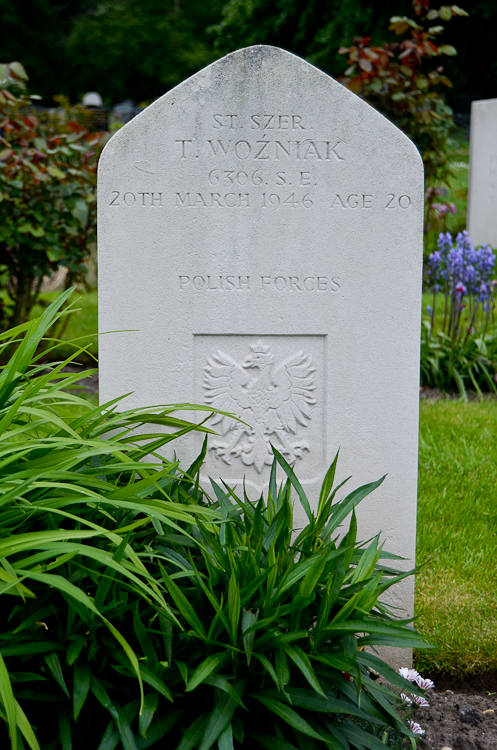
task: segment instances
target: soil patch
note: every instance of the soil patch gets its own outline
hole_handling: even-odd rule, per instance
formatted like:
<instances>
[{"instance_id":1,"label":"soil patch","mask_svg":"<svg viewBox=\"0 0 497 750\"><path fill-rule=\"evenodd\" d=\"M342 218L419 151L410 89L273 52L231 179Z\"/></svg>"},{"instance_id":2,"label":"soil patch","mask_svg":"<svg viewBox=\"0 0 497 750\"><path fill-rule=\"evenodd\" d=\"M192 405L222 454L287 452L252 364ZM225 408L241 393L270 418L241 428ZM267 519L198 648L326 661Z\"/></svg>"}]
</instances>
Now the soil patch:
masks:
<instances>
[{"instance_id":1,"label":"soil patch","mask_svg":"<svg viewBox=\"0 0 497 750\"><path fill-rule=\"evenodd\" d=\"M429 692L430 708L421 708L416 711L415 719L426 732L419 748L426 747L435 750L497 750L497 695L488 695L488 688L482 694L471 692L456 692L450 689L439 689Z\"/></svg>"},{"instance_id":2,"label":"soil patch","mask_svg":"<svg viewBox=\"0 0 497 750\"><path fill-rule=\"evenodd\" d=\"M420 396L420 400L434 401L443 400L459 400L461 397L460 393L448 393L444 392L439 388L431 388L427 386L420 386L419 390ZM477 393L467 390L467 400L470 402L484 400L482 401L490 400L494 400L497 398L496 394L489 392L483 392L483 395L481 399Z\"/></svg>"}]
</instances>

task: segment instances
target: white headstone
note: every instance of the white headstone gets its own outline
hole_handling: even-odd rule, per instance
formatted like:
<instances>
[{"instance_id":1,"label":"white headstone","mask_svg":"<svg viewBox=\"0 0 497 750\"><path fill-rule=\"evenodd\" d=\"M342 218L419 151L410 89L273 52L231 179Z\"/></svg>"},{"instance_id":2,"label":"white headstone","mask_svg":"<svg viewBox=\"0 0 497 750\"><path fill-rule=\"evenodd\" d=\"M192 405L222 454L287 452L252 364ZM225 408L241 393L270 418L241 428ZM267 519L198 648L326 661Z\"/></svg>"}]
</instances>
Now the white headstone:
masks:
<instances>
[{"instance_id":1,"label":"white headstone","mask_svg":"<svg viewBox=\"0 0 497 750\"><path fill-rule=\"evenodd\" d=\"M103 102L101 96L98 92L87 92L83 97L82 103L84 106L99 107L103 107Z\"/></svg>"},{"instance_id":2,"label":"white headstone","mask_svg":"<svg viewBox=\"0 0 497 750\"><path fill-rule=\"evenodd\" d=\"M323 475L340 447L339 476L352 475L354 487L389 474L380 488L359 509L360 534L366 539L381 530L388 549L414 561L416 511L423 199L423 165L417 149L401 131L354 94L310 64L277 47L257 46L237 51L209 66L155 102L111 138L101 158L99 173L99 330L128 331L99 338L101 402L129 392L128 406L184 402L204 403L239 415L250 427L224 418L216 424L220 436L211 439L204 474L240 487L244 476L254 496L268 481L272 442L292 463L306 491L316 501ZM201 443L194 437L180 452L185 469ZM412 611L412 582L405 584L400 602Z\"/></svg>"},{"instance_id":3,"label":"white headstone","mask_svg":"<svg viewBox=\"0 0 497 750\"><path fill-rule=\"evenodd\" d=\"M497 248L497 98L478 101L473 101L471 107L470 152L470 165L467 218L468 230L474 245L490 244L493 248Z\"/></svg>"}]
</instances>

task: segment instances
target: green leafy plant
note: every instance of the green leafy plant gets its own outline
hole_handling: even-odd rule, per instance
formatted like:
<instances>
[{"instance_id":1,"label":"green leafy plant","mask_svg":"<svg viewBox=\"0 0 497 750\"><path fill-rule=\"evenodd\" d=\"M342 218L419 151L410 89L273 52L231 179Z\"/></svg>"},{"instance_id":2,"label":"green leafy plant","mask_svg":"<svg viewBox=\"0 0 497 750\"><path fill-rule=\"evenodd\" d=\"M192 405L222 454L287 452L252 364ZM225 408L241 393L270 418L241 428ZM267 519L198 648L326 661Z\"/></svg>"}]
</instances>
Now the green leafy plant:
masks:
<instances>
[{"instance_id":1,"label":"green leafy plant","mask_svg":"<svg viewBox=\"0 0 497 750\"><path fill-rule=\"evenodd\" d=\"M25 322L38 298L43 278L61 265L67 268L67 287L85 278L85 261L96 238L96 172L101 134L90 133L81 123L69 118L65 109L43 115L34 109L32 99L25 91L27 74L18 62L0 66L3 87L0 93L0 269L6 294L0 305L0 330Z\"/></svg>"},{"instance_id":2,"label":"green leafy plant","mask_svg":"<svg viewBox=\"0 0 497 750\"><path fill-rule=\"evenodd\" d=\"M439 21L448 21L454 16L467 16L467 12L455 5L430 9L430 0L412 0L417 20L406 17L395 16L391 18L389 30L400 36L407 33L408 37L399 43L386 43L380 46L371 46L370 37L356 38L352 46L340 48L339 53L348 55L348 67L341 82L364 98L400 127L418 146L424 160L426 185L430 187L447 180L450 173L450 164L447 149L448 138L453 127L452 112L445 102L440 90L440 86L451 87L451 82L444 74L438 58L458 54L452 45L434 43L445 30Z\"/></svg>"},{"instance_id":3,"label":"green leafy plant","mask_svg":"<svg viewBox=\"0 0 497 750\"><path fill-rule=\"evenodd\" d=\"M408 647L427 644L406 622L398 621L378 599L387 589L410 574L390 568L384 561L395 557L383 551L377 537L364 544L357 542L354 507L381 484L382 480L360 487L338 502L337 494L343 485L333 486L338 455L325 477L315 514L294 472L274 447L274 460L267 498L254 502L212 482L223 524L209 527L200 521L192 534L196 542L174 547L156 542L168 562L161 564L161 574L178 622L170 624L167 682L173 693L175 706L180 712L176 739L178 750L218 748L315 748L324 744L334 749L365 748L378 749L392 742L415 740L398 712L398 695L376 679L380 674L399 689L410 689L409 683L366 648L381 645ZM292 494L301 503L308 521L298 536L294 536ZM352 514L348 532L339 541L337 531L348 515ZM276 482L276 467L287 477L278 490Z\"/></svg>"},{"instance_id":4,"label":"green leafy plant","mask_svg":"<svg viewBox=\"0 0 497 750\"><path fill-rule=\"evenodd\" d=\"M83 375L62 370L74 358L46 368L35 351L51 326L71 309L60 311L71 290L60 296L40 318L0 334L0 350L18 345L7 364L0 371L0 716L9 732L11 749L60 746L71 748L71 722L78 718L86 701L89 713L81 715L80 726L90 720L90 733L81 746L93 747L100 717L88 697L89 691L104 716L109 705L101 679L108 661L130 663L133 676L124 703L132 698L145 711L144 683L152 681L155 692L169 694L166 687L143 667L129 641L136 636L132 617L140 599L155 604L157 612L172 614L161 590L146 567L146 547L164 529L175 530L178 523L217 515L210 508L171 502L163 487L176 472L177 464L158 457L155 451L180 435L205 428L178 418L182 405L116 413L117 401L96 408L70 390ZM8 737L0 735L0 746L5 747ZM119 724L119 713L112 714ZM121 731L126 737L127 723Z\"/></svg>"}]
</instances>

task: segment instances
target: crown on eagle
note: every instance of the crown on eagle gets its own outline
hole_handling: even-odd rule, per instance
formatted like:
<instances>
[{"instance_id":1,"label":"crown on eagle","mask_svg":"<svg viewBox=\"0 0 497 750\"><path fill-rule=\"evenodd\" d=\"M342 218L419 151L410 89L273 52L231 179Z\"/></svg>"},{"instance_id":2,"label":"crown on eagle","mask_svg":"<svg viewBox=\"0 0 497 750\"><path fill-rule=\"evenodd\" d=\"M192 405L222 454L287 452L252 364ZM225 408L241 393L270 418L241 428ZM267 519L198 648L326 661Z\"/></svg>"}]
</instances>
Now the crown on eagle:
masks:
<instances>
[{"instance_id":1,"label":"crown on eagle","mask_svg":"<svg viewBox=\"0 0 497 750\"><path fill-rule=\"evenodd\" d=\"M255 344L251 344L250 347L253 353L259 353L264 354L268 353L269 349L269 345L264 345L264 343L259 339Z\"/></svg>"}]
</instances>

